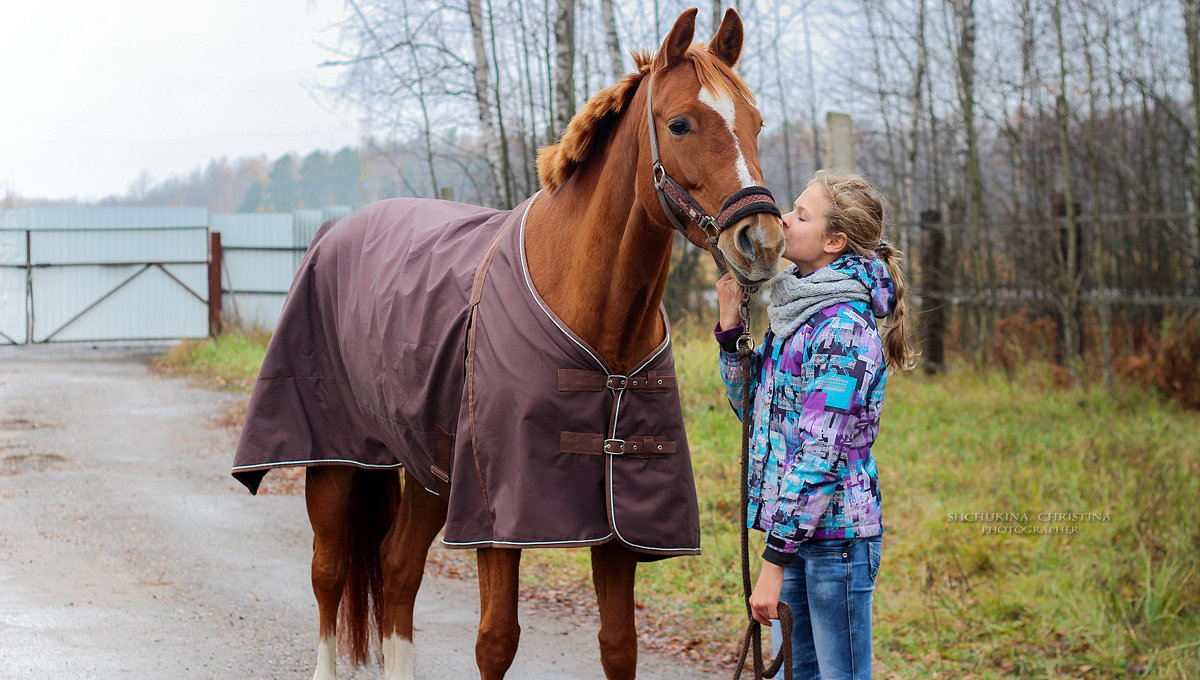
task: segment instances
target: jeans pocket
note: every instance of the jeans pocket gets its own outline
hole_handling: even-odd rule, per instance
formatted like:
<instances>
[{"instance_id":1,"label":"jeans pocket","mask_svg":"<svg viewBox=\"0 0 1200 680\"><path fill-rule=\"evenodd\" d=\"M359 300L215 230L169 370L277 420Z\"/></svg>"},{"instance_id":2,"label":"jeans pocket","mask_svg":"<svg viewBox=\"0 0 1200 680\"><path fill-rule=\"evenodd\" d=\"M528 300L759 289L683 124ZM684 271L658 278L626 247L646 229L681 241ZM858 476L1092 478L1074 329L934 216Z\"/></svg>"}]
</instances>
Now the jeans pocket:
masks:
<instances>
[{"instance_id":1,"label":"jeans pocket","mask_svg":"<svg viewBox=\"0 0 1200 680\"><path fill-rule=\"evenodd\" d=\"M868 558L869 574L872 584L875 582L881 561L881 541L867 541L869 551Z\"/></svg>"},{"instance_id":2,"label":"jeans pocket","mask_svg":"<svg viewBox=\"0 0 1200 680\"><path fill-rule=\"evenodd\" d=\"M812 539L801 544L809 557L816 558L828 558L835 557L845 562L856 539Z\"/></svg>"}]
</instances>

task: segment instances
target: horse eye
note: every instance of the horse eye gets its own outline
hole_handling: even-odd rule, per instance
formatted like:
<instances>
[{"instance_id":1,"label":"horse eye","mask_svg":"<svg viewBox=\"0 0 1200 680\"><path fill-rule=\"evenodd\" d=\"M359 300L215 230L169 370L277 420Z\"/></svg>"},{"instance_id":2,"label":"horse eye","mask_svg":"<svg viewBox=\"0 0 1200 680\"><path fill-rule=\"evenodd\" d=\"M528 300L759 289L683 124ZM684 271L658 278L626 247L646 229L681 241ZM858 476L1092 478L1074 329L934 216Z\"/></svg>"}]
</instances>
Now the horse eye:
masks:
<instances>
[{"instance_id":1,"label":"horse eye","mask_svg":"<svg viewBox=\"0 0 1200 680\"><path fill-rule=\"evenodd\" d=\"M691 124L685 120L673 120L668 125L668 129L673 135L680 136L686 134L691 131Z\"/></svg>"}]
</instances>

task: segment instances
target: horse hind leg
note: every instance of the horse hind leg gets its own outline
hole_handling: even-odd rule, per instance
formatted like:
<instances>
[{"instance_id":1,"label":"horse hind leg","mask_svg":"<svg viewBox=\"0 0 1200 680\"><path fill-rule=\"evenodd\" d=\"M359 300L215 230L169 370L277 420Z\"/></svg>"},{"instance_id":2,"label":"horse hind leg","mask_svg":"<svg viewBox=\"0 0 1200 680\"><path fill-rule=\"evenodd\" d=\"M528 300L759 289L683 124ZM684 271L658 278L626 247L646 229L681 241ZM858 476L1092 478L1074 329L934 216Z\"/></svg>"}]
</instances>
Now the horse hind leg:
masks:
<instances>
[{"instance_id":1,"label":"horse hind leg","mask_svg":"<svg viewBox=\"0 0 1200 680\"><path fill-rule=\"evenodd\" d=\"M311 578L319 613L319 638L314 680L336 680L336 624L338 609L346 581L348 564L345 546L345 538L349 518L350 492L352 487L353 469L347 467L324 466L306 468L305 496L307 511L314 534L314 543Z\"/></svg>"},{"instance_id":2,"label":"horse hind leg","mask_svg":"<svg viewBox=\"0 0 1200 680\"><path fill-rule=\"evenodd\" d=\"M446 522L447 506L445 498L426 491L420 483L406 471L398 518L381 545L381 558L383 566L383 605L382 609L384 669L384 680L411 680L414 676L413 611L418 590L421 584L429 547Z\"/></svg>"}]
</instances>

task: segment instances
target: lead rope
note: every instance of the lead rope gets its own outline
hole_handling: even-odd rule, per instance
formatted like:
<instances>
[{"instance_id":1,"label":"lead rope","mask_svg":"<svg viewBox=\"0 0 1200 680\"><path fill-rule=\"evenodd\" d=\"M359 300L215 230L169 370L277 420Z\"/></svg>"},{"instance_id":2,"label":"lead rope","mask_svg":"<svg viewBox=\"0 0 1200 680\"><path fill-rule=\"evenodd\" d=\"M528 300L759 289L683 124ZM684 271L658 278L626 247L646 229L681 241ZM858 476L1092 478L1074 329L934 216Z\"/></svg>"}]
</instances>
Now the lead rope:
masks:
<instances>
[{"instance_id":1,"label":"lead rope","mask_svg":"<svg viewBox=\"0 0 1200 680\"><path fill-rule=\"evenodd\" d=\"M762 649L761 624L754 619L749 600L752 590L750 570L748 535L748 490L749 447L752 425L753 380L752 375L753 341L750 330L749 305L750 296L754 289L743 287L743 294L739 309L743 330L737 342L738 354L743 373L742 414L742 439L740 495L740 554L744 601L749 622L744 636L738 661L736 665L733 680L740 680L748 654L752 651L752 661L755 680L774 678L782 665L785 670L785 679L790 680L793 676L793 664L791 639L793 620L791 609L785 602L779 602L778 613L783 642L779 654L768 669L764 670Z\"/></svg>"}]
</instances>

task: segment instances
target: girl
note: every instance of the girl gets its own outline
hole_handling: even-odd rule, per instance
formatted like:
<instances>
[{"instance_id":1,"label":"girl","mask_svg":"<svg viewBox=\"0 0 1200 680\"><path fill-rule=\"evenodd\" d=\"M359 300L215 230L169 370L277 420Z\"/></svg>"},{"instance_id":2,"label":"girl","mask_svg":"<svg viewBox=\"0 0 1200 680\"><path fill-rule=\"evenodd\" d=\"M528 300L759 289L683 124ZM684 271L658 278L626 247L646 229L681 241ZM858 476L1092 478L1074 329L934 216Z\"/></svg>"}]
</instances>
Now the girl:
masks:
<instances>
[{"instance_id":1,"label":"girl","mask_svg":"<svg viewBox=\"0 0 1200 680\"><path fill-rule=\"evenodd\" d=\"M787 602L795 615L792 639L794 680L871 679L871 595L881 558L881 495L871 447L878 431L888 365L911 370L917 357L906 341L909 323L899 252L882 240L883 204L880 194L858 175L818 171L783 220L786 243L783 257L793 263L772 282L768 312L770 328L752 360L754 389L748 480L748 525L766 533L764 562L749 602L756 620L770 627L780 601ZM743 372L735 347L742 328L738 313L741 289L728 274L717 283L720 319L714 333L721 345L720 367L731 403L741 418ZM875 318L888 318L881 340Z\"/></svg>"}]
</instances>

